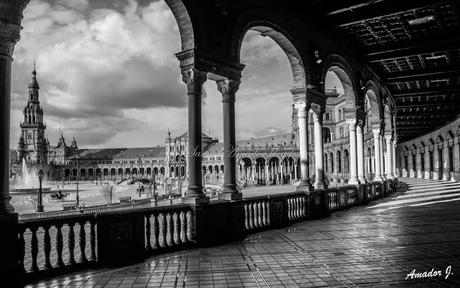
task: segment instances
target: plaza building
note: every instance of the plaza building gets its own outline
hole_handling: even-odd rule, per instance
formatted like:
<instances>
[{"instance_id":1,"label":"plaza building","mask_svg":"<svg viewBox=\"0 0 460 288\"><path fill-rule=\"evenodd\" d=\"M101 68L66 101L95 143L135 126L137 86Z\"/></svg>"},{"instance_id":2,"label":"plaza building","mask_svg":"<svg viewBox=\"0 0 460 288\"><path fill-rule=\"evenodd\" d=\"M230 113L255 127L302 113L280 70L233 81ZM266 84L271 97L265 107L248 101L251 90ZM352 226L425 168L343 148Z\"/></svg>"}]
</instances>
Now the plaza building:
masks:
<instances>
[{"instance_id":1,"label":"plaza building","mask_svg":"<svg viewBox=\"0 0 460 288\"><path fill-rule=\"evenodd\" d=\"M29 86L29 99L24 111L24 122L20 125L22 132L19 140L17 166L24 162L35 169L44 171L46 181L96 181L121 181L134 178L150 178L154 177L167 178L188 178L187 160L189 151L187 133L172 138L169 130L163 146L136 148L119 148L79 149L75 137L67 144L62 132L56 145L51 145L45 135L44 114L39 102L39 85L35 68L32 73L32 80ZM300 169L299 139L296 107L292 105L292 123L290 133L241 140L236 142L237 181L239 188L269 185L294 184L299 181ZM322 130L325 170L328 176L325 180L328 185L343 185L348 183L350 176L350 155L349 124L346 114L347 108L346 97L335 88L325 91L328 98L324 115L324 126ZM208 184L222 185L224 177L224 145L219 140L202 133L203 161L202 165L203 181ZM368 151L368 156L365 175L360 176L372 180L375 167L375 160ZM310 112L309 139L309 151L314 151L314 137L313 112ZM367 129L365 145L369 151L374 150L371 131ZM314 152L309 152L310 179L315 179L314 164ZM370 109L370 103L367 97L367 105Z\"/></svg>"}]
</instances>

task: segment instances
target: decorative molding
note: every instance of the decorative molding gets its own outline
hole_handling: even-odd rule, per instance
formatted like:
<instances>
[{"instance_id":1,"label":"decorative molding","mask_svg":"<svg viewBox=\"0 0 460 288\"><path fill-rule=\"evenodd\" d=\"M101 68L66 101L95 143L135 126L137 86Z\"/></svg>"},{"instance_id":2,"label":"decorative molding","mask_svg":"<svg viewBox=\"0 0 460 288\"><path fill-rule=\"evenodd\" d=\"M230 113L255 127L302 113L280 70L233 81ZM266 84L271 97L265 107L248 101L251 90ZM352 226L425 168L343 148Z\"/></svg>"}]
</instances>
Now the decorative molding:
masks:
<instances>
[{"instance_id":1,"label":"decorative molding","mask_svg":"<svg viewBox=\"0 0 460 288\"><path fill-rule=\"evenodd\" d=\"M322 93L317 90L313 89L312 85L306 87L294 88L290 90L293 96L294 103L300 103L307 102L313 104L317 104L321 106L325 106L326 104L326 100L327 96L323 93Z\"/></svg>"},{"instance_id":2,"label":"decorative molding","mask_svg":"<svg viewBox=\"0 0 460 288\"><path fill-rule=\"evenodd\" d=\"M234 103L235 101L235 95L239 88L240 83L241 82L232 80L226 79L222 80L216 81L218 90L222 95L222 102L225 103Z\"/></svg>"},{"instance_id":3,"label":"decorative molding","mask_svg":"<svg viewBox=\"0 0 460 288\"><path fill-rule=\"evenodd\" d=\"M19 41L20 37L20 32L21 28L20 25L8 23L1 20L0 21L0 55L2 56L6 56L10 58L12 57L14 49L15 44Z\"/></svg>"},{"instance_id":4,"label":"decorative molding","mask_svg":"<svg viewBox=\"0 0 460 288\"><path fill-rule=\"evenodd\" d=\"M187 70L191 68L194 68L198 70L207 72L221 76L225 78L239 82L241 79L241 73L245 66L244 64L229 61L226 59L214 56L203 52L193 48L194 49L185 50L175 54L177 58L180 62L180 66L182 70Z\"/></svg>"},{"instance_id":5,"label":"decorative molding","mask_svg":"<svg viewBox=\"0 0 460 288\"><path fill-rule=\"evenodd\" d=\"M182 78L183 82L187 85L187 89L189 94L201 94L202 92L202 87L207 78L207 72L200 71L196 69L192 68L188 68L190 69L182 69L181 74L182 72Z\"/></svg>"}]
</instances>

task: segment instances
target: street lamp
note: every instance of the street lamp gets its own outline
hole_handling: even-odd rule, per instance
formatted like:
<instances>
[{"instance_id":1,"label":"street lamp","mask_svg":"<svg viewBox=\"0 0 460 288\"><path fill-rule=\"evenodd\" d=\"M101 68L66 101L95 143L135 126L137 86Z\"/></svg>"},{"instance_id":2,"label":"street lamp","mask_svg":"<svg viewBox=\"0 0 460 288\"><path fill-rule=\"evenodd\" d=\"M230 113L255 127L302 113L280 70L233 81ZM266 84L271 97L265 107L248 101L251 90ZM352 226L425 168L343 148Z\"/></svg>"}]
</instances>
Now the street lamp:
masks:
<instances>
[{"instance_id":1,"label":"street lamp","mask_svg":"<svg viewBox=\"0 0 460 288\"><path fill-rule=\"evenodd\" d=\"M38 199L37 208L37 212L44 212L43 204L42 199L42 187L43 175L43 171L41 170L39 170L38 175L39 182Z\"/></svg>"},{"instance_id":2,"label":"street lamp","mask_svg":"<svg viewBox=\"0 0 460 288\"><path fill-rule=\"evenodd\" d=\"M141 159L139 156L138 161L138 169L137 173L138 183L138 187L139 197L141 197L141 194L140 179L139 175L141 163Z\"/></svg>"},{"instance_id":3,"label":"street lamp","mask_svg":"<svg viewBox=\"0 0 460 288\"><path fill-rule=\"evenodd\" d=\"M77 167L76 184L76 203L77 209L80 205L79 192L79 157L78 153L76 157L77 159Z\"/></svg>"}]
</instances>

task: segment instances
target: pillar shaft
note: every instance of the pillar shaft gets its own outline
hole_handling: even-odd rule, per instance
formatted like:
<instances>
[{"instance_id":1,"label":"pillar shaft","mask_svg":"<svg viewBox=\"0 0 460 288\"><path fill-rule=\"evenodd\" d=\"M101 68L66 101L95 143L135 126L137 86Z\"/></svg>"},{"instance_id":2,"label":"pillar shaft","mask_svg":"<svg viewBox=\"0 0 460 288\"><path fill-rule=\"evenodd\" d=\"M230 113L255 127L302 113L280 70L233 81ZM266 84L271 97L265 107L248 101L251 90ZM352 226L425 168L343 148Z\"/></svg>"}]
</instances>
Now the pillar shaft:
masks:
<instances>
[{"instance_id":1,"label":"pillar shaft","mask_svg":"<svg viewBox=\"0 0 460 288\"><path fill-rule=\"evenodd\" d=\"M396 167L397 167L396 162L396 151L397 145L395 140L393 138L392 143L392 150L393 160L392 158L393 162L392 164L393 170L392 169L394 178L397 178L398 174L397 176Z\"/></svg>"},{"instance_id":2,"label":"pillar shaft","mask_svg":"<svg viewBox=\"0 0 460 288\"><path fill-rule=\"evenodd\" d=\"M365 177L365 173L364 169L365 165L364 148L363 127L362 123L358 123L357 128L356 134L357 142L356 140L357 145L357 149L358 171L358 178L359 182L364 183L366 182Z\"/></svg>"},{"instance_id":3,"label":"pillar shaft","mask_svg":"<svg viewBox=\"0 0 460 288\"><path fill-rule=\"evenodd\" d=\"M357 171L357 151L356 130L356 121L357 120L353 119L348 122L349 126L349 130L350 152L350 156L349 160L350 168L350 179L348 183L351 184L358 184Z\"/></svg>"},{"instance_id":4,"label":"pillar shaft","mask_svg":"<svg viewBox=\"0 0 460 288\"><path fill-rule=\"evenodd\" d=\"M189 175L190 173L188 190L185 195L185 198L196 199L192 201L206 202L209 201L203 192L202 177L202 125L201 112L202 90L203 83L206 81L207 73L193 69L189 69L182 72L183 80L187 85L188 103L188 155Z\"/></svg>"},{"instance_id":5,"label":"pillar shaft","mask_svg":"<svg viewBox=\"0 0 460 288\"><path fill-rule=\"evenodd\" d=\"M307 187L307 189L311 189L312 187L309 176L310 172L309 171L309 164L308 141L308 107L307 103L301 103L296 105L298 118L299 136L300 163L300 182L299 187ZM295 178L297 178L297 171L296 174Z\"/></svg>"},{"instance_id":6,"label":"pillar shaft","mask_svg":"<svg viewBox=\"0 0 460 288\"><path fill-rule=\"evenodd\" d=\"M374 143L375 155L374 159L375 163L375 174L374 181L381 181L383 180L382 176L381 163L380 164L381 159L381 155L380 142L381 144L380 137L380 131L379 129L375 129L374 131L373 129Z\"/></svg>"},{"instance_id":7,"label":"pillar shaft","mask_svg":"<svg viewBox=\"0 0 460 288\"><path fill-rule=\"evenodd\" d=\"M235 128L235 94L239 87L239 82L231 80L221 80L217 82L218 90L222 93L223 112L224 124L223 122L224 142L224 181L222 194L219 197L226 200L235 200L243 198L237 189L236 178L236 151Z\"/></svg>"},{"instance_id":8,"label":"pillar shaft","mask_svg":"<svg viewBox=\"0 0 460 288\"><path fill-rule=\"evenodd\" d=\"M10 110L11 88L11 58L6 56L0 55L0 115L1 119L0 124L0 130L2 134L0 138L0 214L9 214L15 212L10 202L11 197L9 193L9 164L10 126Z\"/></svg>"},{"instance_id":9,"label":"pillar shaft","mask_svg":"<svg viewBox=\"0 0 460 288\"><path fill-rule=\"evenodd\" d=\"M20 38L19 32L21 28L20 23L22 16L22 12L25 6L25 1L11 1L3 3L0 10L0 39L1 37L0 49L0 133L2 133L0 140L0 215L10 214L14 214L14 209L10 202L11 197L9 193L9 188L10 162L9 158L10 152L10 121L11 99L11 78L12 56L14 47L16 43ZM14 17L19 23L12 23L11 20ZM8 22L3 21L3 17L8 18Z\"/></svg>"},{"instance_id":10,"label":"pillar shaft","mask_svg":"<svg viewBox=\"0 0 460 288\"><path fill-rule=\"evenodd\" d=\"M392 146L392 136L390 135L385 135L385 140L387 153L385 169L387 179L388 178L393 178L393 170L392 172L393 161L392 156L393 158L392 151L393 151Z\"/></svg>"},{"instance_id":11,"label":"pillar shaft","mask_svg":"<svg viewBox=\"0 0 460 288\"><path fill-rule=\"evenodd\" d=\"M314 185L315 189L322 189L326 187L324 180L324 174L323 151L323 141L322 124L323 120L324 108L322 107L316 107L316 109L311 109L315 112L313 113L314 127L314 135L315 155L315 159L316 177Z\"/></svg>"}]
</instances>

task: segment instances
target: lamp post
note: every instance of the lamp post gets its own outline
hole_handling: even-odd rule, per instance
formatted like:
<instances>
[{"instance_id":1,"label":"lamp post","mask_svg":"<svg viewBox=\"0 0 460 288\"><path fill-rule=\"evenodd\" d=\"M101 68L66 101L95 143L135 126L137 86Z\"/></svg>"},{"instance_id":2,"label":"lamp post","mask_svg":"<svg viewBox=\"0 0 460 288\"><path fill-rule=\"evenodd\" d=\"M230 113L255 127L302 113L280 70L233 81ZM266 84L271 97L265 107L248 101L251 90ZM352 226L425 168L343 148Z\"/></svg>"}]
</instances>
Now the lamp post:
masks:
<instances>
[{"instance_id":1,"label":"lamp post","mask_svg":"<svg viewBox=\"0 0 460 288\"><path fill-rule=\"evenodd\" d=\"M141 163L141 159L139 156L138 161L138 169L137 173L138 183L138 187L139 197L141 197L141 191L140 186L139 175Z\"/></svg>"},{"instance_id":2,"label":"lamp post","mask_svg":"<svg viewBox=\"0 0 460 288\"><path fill-rule=\"evenodd\" d=\"M77 209L80 205L79 192L79 155L77 154L77 167L76 184L76 203Z\"/></svg>"},{"instance_id":3,"label":"lamp post","mask_svg":"<svg viewBox=\"0 0 460 288\"><path fill-rule=\"evenodd\" d=\"M43 175L43 171L41 170L39 170L38 174L39 186L38 195L37 208L37 212L44 212L43 204L42 199L42 187Z\"/></svg>"}]
</instances>

